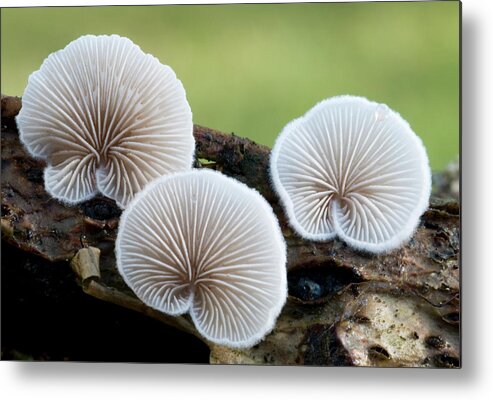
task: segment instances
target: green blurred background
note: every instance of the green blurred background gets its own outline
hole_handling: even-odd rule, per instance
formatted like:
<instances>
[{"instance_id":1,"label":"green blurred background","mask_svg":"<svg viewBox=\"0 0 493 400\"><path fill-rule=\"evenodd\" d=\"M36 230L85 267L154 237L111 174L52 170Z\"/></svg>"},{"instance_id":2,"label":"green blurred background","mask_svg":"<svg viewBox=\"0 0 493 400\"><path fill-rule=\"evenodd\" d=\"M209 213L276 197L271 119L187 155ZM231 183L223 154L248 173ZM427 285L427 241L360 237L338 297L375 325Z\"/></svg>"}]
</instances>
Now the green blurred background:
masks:
<instances>
[{"instance_id":1,"label":"green blurred background","mask_svg":"<svg viewBox=\"0 0 493 400\"><path fill-rule=\"evenodd\" d=\"M30 73L38 69L48 54L64 47L82 34L106 34L115 33L126 36L173 68L185 86L196 123L250 138L270 146L286 123L303 114L321 99L342 94L354 94L387 104L408 120L416 133L421 136L429 153L431 165L434 170L441 169L458 155L459 148L459 2L434 2L225 5L191 6L96 7L1 9L1 92L10 95L22 95Z\"/></svg>"}]
</instances>

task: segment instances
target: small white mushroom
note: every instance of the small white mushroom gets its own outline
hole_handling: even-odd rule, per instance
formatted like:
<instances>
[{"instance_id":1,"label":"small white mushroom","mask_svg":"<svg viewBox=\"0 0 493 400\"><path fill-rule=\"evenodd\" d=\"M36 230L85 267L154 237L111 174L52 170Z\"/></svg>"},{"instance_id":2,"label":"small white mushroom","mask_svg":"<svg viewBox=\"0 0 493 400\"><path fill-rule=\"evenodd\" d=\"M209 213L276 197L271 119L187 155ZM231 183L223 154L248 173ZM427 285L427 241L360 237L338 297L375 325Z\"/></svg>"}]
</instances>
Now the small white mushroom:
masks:
<instances>
[{"instance_id":1,"label":"small white mushroom","mask_svg":"<svg viewBox=\"0 0 493 400\"><path fill-rule=\"evenodd\" d=\"M419 218L428 206L431 187L431 175L427 156L422 142L402 117L385 105L372 102L362 97L348 96L339 96L322 101L304 115L286 125L276 142L271 155L270 167L273 184L285 208L290 224L299 235L309 240L326 241L336 236L355 248L376 253L388 251L397 247L410 238L419 222Z\"/></svg>"},{"instance_id":2,"label":"small white mushroom","mask_svg":"<svg viewBox=\"0 0 493 400\"><path fill-rule=\"evenodd\" d=\"M212 170L194 170L163 177L152 183L136 196L122 215L115 248L118 268L126 283L144 303L157 310L174 316L189 312L199 332L209 341L232 347L249 347L261 340L273 327L287 296L285 243L277 220L270 206L258 192L235 180Z\"/></svg>"},{"instance_id":3,"label":"small white mushroom","mask_svg":"<svg viewBox=\"0 0 493 400\"><path fill-rule=\"evenodd\" d=\"M83 36L67 45L64 49L51 54L43 63L39 70L30 75L22 100L23 105L17 119L21 140L32 156L45 160L48 164L44 174L46 190L54 197L70 205L92 198L97 192L114 199L120 207L125 207L135 194L149 182L164 174L190 169L193 161L194 145L192 115L183 86L169 66L163 65L152 55L143 53L141 49L128 39L117 35L99 36Z\"/></svg>"}]
</instances>

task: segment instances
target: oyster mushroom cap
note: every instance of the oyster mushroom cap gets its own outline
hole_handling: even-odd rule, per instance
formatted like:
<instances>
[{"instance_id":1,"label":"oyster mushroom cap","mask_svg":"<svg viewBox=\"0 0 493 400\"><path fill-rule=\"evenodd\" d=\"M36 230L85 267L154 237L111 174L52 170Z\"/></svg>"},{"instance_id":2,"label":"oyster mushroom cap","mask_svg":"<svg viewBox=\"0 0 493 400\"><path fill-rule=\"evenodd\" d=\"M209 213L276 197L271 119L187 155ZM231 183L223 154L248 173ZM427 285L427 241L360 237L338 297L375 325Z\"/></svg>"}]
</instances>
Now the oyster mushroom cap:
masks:
<instances>
[{"instance_id":1,"label":"oyster mushroom cap","mask_svg":"<svg viewBox=\"0 0 493 400\"><path fill-rule=\"evenodd\" d=\"M54 197L65 203L74 204L91 198L98 192L115 200L120 207L125 207L132 197L148 183L161 175L190 169L193 161L194 145L192 115L183 86L169 66L163 65L153 56L145 53L129 39L117 35L105 36L86 35L74 40L63 49L49 55L38 70L30 76L22 99L23 105L16 119L22 142L32 156L45 160L48 165L44 173L46 190Z\"/></svg>"},{"instance_id":2,"label":"oyster mushroom cap","mask_svg":"<svg viewBox=\"0 0 493 400\"><path fill-rule=\"evenodd\" d=\"M325 241L338 237L353 247L365 251L377 253L393 250L411 237L423 212L427 209L431 188L431 175L427 155L421 140L401 116L384 105L370 101L362 97L348 96L338 96L320 102L303 116L287 124L276 141L271 155L270 169L273 185L280 198L292 227L302 237L310 240Z\"/></svg>"},{"instance_id":3,"label":"oyster mushroom cap","mask_svg":"<svg viewBox=\"0 0 493 400\"><path fill-rule=\"evenodd\" d=\"M258 192L235 180L211 170L193 170L163 177L152 183L136 196L122 215L115 248L118 269L127 284L143 302L155 309L171 315L177 315L189 312L197 329L206 339L218 344L234 347L250 347L262 339L273 327L287 296L286 259L286 246L277 220L269 204Z\"/></svg>"}]
</instances>

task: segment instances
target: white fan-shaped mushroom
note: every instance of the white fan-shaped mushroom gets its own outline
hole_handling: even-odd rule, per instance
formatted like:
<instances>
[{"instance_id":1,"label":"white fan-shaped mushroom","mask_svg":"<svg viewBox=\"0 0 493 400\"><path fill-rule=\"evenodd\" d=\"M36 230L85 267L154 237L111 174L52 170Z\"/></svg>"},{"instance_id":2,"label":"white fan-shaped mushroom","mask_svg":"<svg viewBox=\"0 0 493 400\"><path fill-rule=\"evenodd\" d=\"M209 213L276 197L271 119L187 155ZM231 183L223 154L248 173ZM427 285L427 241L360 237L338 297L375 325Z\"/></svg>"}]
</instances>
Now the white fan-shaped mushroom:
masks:
<instances>
[{"instance_id":1,"label":"white fan-shaped mushroom","mask_svg":"<svg viewBox=\"0 0 493 400\"><path fill-rule=\"evenodd\" d=\"M241 183L214 171L194 170L160 178L140 192L122 215L116 245L117 264L120 273L128 285L144 303L167 314L176 315L189 312L198 330L205 338L216 343L233 347L250 347L263 338L273 327L287 296L285 243L276 218L270 206L260 194Z\"/></svg>"},{"instance_id":2,"label":"white fan-shaped mushroom","mask_svg":"<svg viewBox=\"0 0 493 400\"><path fill-rule=\"evenodd\" d=\"M288 124L278 137L272 152L270 165L273 184L286 210L290 223L296 232L306 239L324 241L338 236L354 248L376 253L387 251L397 247L411 236L428 204L431 187L430 169L426 152L421 141L402 117L384 105L369 101L363 97L341 96L322 101L304 115Z\"/></svg>"},{"instance_id":3,"label":"white fan-shaped mushroom","mask_svg":"<svg viewBox=\"0 0 493 400\"><path fill-rule=\"evenodd\" d=\"M162 64L153 56L145 53L128 39L116 35L106 36L87 35L73 41L63 49L52 54L44 61L40 69L30 76L22 100L23 105L17 119L21 140L32 156L47 160L48 166L45 171L45 188L52 196L64 202L71 204L87 200L99 191L106 196L115 199L119 206L125 207L135 194L149 182L162 175L190 169L193 161L194 145L192 115L183 86L171 68Z\"/></svg>"}]
</instances>

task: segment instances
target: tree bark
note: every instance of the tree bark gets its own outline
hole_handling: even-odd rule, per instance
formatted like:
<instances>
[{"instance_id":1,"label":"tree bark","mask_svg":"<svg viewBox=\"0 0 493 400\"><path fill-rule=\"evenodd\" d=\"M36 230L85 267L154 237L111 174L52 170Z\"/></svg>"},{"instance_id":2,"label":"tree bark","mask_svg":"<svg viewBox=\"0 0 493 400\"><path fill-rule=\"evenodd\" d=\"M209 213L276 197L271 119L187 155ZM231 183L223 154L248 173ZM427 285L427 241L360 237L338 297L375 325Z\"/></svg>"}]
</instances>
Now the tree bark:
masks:
<instances>
[{"instance_id":1,"label":"tree bark","mask_svg":"<svg viewBox=\"0 0 493 400\"><path fill-rule=\"evenodd\" d=\"M279 220L288 248L288 273L289 297L273 331L259 344L250 349L235 350L209 343L212 363L281 364L460 367L460 339L459 204L454 201L432 201L412 239L398 250L385 254L373 255L353 250L338 240L322 243L303 240L291 229L271 187L268 172L269 149L244 138L195 125L194 134L196 141L196 167L216 169L256 189L268 200ZM43 177L44 162L30 157L20 143L14 118L22 106L19 98L2 96L2 239L25 252L38 255L53 263L61 261L71 264L85 292L104 301L118 304L200 337L187 316L171 317L151 309L140 302L126 286L115 268L114 245L121 212L112 200L100 196L76 206L66 206L51 198L44 190Z\"/></svg>"}]
</instances>

